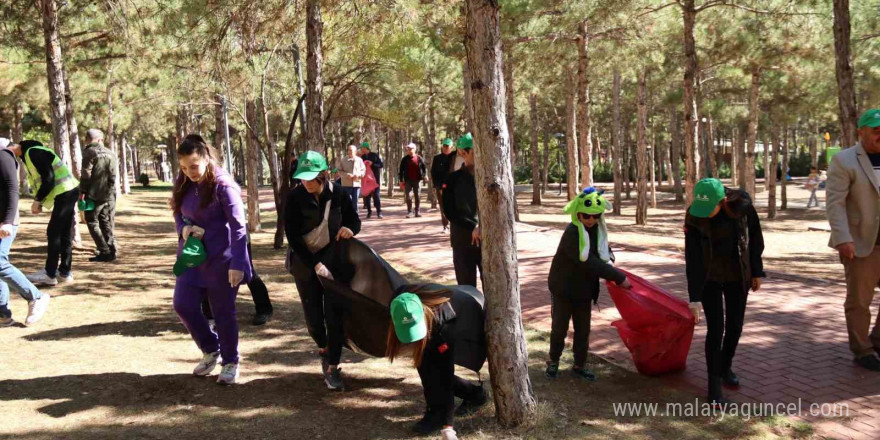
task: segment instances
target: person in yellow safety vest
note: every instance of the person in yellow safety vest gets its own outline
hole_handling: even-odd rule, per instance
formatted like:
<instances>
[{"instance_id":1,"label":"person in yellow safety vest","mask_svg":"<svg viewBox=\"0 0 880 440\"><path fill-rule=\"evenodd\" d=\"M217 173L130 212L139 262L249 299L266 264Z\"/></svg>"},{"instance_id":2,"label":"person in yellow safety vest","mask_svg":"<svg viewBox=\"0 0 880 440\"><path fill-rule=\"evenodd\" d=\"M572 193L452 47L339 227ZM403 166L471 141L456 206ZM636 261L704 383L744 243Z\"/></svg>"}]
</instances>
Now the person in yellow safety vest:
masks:
<instances>
[{"instance_id":1,"label":"person in yellow safety vest","mask_svg":"<svg viewBox=\"0 0 880 440\"><path fill-rule=\"evenodd\" d=\"M52 150L43 146L38 140L23 140L22 142L8 147L15 155L22 158L26 168L29 183L35 192L31 213L38 214L45 208L52 210L47 229L48 253L44 269L26 276L30 281L37 285L54 285L60 282L70 282L74 279L71 271L72 259L72 240L71 227L75 213L75 206L79 197L79 183L70 170Z\"/></svg>"}]
</instances>

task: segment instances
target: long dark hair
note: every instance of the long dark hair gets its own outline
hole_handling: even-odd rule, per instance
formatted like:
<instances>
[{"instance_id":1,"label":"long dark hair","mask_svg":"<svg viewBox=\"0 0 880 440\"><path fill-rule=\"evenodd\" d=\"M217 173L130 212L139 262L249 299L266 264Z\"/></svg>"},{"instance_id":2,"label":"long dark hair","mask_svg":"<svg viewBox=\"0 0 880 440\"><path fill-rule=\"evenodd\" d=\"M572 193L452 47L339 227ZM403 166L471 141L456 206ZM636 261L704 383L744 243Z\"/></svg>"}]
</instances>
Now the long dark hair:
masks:
<instances>
[{"instance_id":1,"label":"long dark hair","mask_svg":"<svg viewBox=\"0 0 880 440\"><path fill-rule=\"evenodd\" d=\"M214 156L212 149L199 134L188 134L177 148L177 157L188 156L195 153L201 158L208 160L204 179L201 186L202 191L200 207L205 208L213 201L216 184L216 176L214 170L215 163ZM172 206L174 212L179 213L183 202L183 198L190 186L196 184L188 179L183 170L180 170L176 178L173 191Z\"/></svg>"},{"instance_id":2,"label":"long dark hair","mask_svg":"<svg viewBox=\"0 0 880 440\"><path fill-rule=\"evenodd\" d=\"M413 366L417 368L420 367L424 353L433 332L435 313L435 309L450 301L450 296L447 297L448 289L443 289L435 290L429 285L414 285L407 289L419 297L424 307L425 322L427 327L427 333L426 337L419 341L412 343L412 352ZM401 343L397 336L392 323L389 327L386 338L386 355L392 363L399 354L405 344Z\"/></svg>"}]
</instances>

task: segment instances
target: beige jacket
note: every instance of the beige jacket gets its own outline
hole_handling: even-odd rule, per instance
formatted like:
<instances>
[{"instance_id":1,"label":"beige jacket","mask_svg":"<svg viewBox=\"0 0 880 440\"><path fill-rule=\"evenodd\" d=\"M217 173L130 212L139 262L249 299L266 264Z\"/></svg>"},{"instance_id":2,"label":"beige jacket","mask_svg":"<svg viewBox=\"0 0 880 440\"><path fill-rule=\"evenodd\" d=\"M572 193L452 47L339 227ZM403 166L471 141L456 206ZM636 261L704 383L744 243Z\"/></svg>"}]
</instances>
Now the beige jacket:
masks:
<instances>
[{"instance_id":1,"label":"beige jacket","mask_svg":"<svg viewBox=\"0 0 880 440\"><path fill-rule=\"evenodd\" d=\"M365 176L366 168L362 159L358 156L352 157L345 156L347 157L340 157L337 161L337 166L339 174L342 180L342 187L360 187L362 178Z\"/></svg>"},{"instance_id":2,"label":"beige jacket","mask_svg":"<svg viewBox=\"0 0 880 440\"><path fill-rule=\"evenodd\" d=\"M856 257L865 257L871 254L875 245L880 227L880 186L869 157L859 142L853 147L841 151L833 157L828 169L826 185L826 211L831 230L829 246L835 247L843 243L854 242Z\"/></svg>"}]
</instances>

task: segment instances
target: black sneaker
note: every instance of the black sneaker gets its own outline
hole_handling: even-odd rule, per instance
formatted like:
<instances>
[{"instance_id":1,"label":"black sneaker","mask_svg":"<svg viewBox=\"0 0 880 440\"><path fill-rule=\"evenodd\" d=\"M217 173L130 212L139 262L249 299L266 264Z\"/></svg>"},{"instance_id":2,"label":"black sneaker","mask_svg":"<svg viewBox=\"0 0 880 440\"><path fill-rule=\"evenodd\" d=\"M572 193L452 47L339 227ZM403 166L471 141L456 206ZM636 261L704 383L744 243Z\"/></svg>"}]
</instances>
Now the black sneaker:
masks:
<instances>
[{"instance_id":1,"label":"black sneaker","mask_svg":"<svg viewBox=\"0 0 880 440\"><path fill-rule=\"evenodd\" d=\"M93 262L110 262L114 261L117 257L113 254L109 253L105 254L99 254L95 256L88 259L88 261Z\"/></svg>"},{"instance_id":2,"label":"black sneaker","mask_svg":"<svg viewBox=\"0 0 880 440\"><path fill-rule=\"evenodd\" d=\"M369 212L368 210L366 217L366 219L370 219L372 216L372 212Z\"/></svg>"},{"instance_id":3,"label":"black sneaker","mask_svg":"<svg viewBox=\"0 0 880 440\"><path fill-rule=\"evenodd\" d=\"M381 213L380 211L378 214L377 212L377 217L378 219L382 219L384 218L382 214Z\"/></svg>"},{"instance_id":4,"label":"black sneaker","mask_svg":"<svg viewBox=\"0 0 880 440\"><path fill-rule=\"evenodd\" d=\"M723 384L730 387L739 387L740 381L737 375L730 369L722 376Z\"/></svg>"},{"instance_id":5,"label":"black sneaker","mask_svg":"<svg viewBox=\"0 0 880 440\"><path fill-rule=\"evenodd\" d=\"M880 361L874 354L868 355L855 359L855 363L864 368L873 371L880 371Z\"/></svg>"},{"instance_id":6,"label":"black sneaker","mask_svg":"<svg viewBox=\"0 0 880 440\"><path fill-rule=\"evenodd\" d=\"M559 371L559 365L557 364L552 363L548 361L547 363L547 367L545 371L545 375L549 378L553 379L558 378L559 374L558 369Z\"/></svg>"},{"instance_id":7,"label":"black sneaker","mask_svg":"<svg viewBox=\"0 0 880 440\"><path fill-rule=\"evenodd\" d=\"M419 218L423 216L421 215L419 210L416 210L415 213L415 217Z\"/></svg>"},{"instance_id":8,"label":"black sneaker","mask_svg":"<svg viewBox=\"0 0 880 440\"><path fill-rule=\"evenodd\" d=\"M422 419L413 425L412 430L418 434L423 435L428 435L440 431L445 424L445 421L442 412L428 408Z\"/></svg>"},{"instance_id":9,"label":"black sneaker","mask_svg":"<svg viewBox=\"0 0 880 440\"><path fill-rule=\"evenodd\" d=\"M597 378L594 373L589 370L590 369L584 368L572 367L571 372L572 376L585 380L592 382L596 382Z\"/></svg>"},{"instance_id":10,"label":"black sneaker","mask_svg":"<svg viewBox=\"0 0 880 440\"><path fill-rule=\"evenodd\" d=\"M342 379L341 372L341 368L337 367L328 367L324 372L324 380L327 388L333 391L344 391L344 383Z\"/></svg>"},{"instance_id":11,"label":"black sneaker","mask_svg":"<svg viewBox=\"0 0 880 440\"><path fill-rule=\"evenodd\" d=\"M467 399L464 399L455 412L455 416L466 416L474 413L481 407L486 404L488 400L488 396L485 390L482 386L479 386L474 395Z\"/></svg>"},{"instance_id":12,"label":"black sneaker","mask_svg":"<svg viewBox=\"0 0 880 440\"><path fill-rule=\"evenodd\" d=\"M259 313L254 316L252 323L252 325L259 326L264 325L271 319L272 315L271 311L270 313Z\"/></svg>"}]
</instances>

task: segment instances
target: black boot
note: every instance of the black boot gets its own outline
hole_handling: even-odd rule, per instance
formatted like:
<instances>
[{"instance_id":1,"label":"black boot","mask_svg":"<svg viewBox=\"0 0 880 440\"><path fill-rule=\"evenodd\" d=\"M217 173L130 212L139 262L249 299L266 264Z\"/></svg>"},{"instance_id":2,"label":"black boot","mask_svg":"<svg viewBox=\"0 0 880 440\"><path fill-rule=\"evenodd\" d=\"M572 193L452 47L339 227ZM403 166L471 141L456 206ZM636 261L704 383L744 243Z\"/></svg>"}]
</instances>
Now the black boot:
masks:
<instances>
[{"instance_id":1,"label":"black boot","mask_svg":"<svg viewBox=\"0 0 880 440\"><path fill-rule=\"evenodd\" d=\"M464 399L455 412L455 416L465 416L474 413L481 407L486 404L488 400L488 396L484 388L481 385L475 389L473 394L466 399Z\"/></svg>"},{"instance_id":2,"label":"black boot","mask_svg":"<svg viewBox=\"0 0 880 440\"><path fill-rule=\"evenodd\" d=\"M710 402L713 406L725 406L731 402L724 397L722 391L722 380L721 376L710 375L709 380L709 393L708 398Z\"/></svg>"},{"instance_id":3,"label":"black boot","mask_svg":"<svg viewBox=\"0 0 880 440\"><path fill-rule=\"evenodd\" d=\"M412 430L421 435L427 435L439 431L445 424L443 410L428 407L423 417L420 421L413 425Z\"/></svg>"},{"instance_id":4,"label":"black boot","mask_svg":"<svg viewBox=\"0 0 880 440\"><path fill-rule=\"evenodd\" d=\"M740 384L739 378L737 376L732 370L733 369L728 369L726 373L722 376L723 384L730 387L738 387Z\"/></svg>"}]
</instances>

